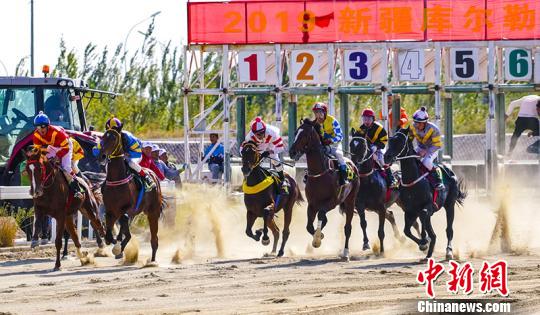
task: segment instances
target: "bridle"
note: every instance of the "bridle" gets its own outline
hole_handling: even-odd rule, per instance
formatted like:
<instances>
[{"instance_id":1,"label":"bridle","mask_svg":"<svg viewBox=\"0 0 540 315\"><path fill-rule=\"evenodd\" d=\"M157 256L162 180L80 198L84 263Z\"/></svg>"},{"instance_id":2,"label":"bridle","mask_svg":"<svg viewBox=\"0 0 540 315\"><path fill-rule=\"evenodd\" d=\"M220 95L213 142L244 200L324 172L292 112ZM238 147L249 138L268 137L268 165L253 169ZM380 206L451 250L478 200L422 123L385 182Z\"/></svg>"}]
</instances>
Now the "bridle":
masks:
<instances>
[{"instance_id":1,"label":"bridle","mask_svg":"<svg viewBox=\"0 0 540 315\"><path fill-rule=\"evenodd\" d=\"M51 173L50 171L48 175L46 172L46 168L42 157L38 158L40 159L28 159L27 162L27 168L31 165L39 164L39 166L41 173L41 184L38 190L38 187L35 187L35 190L38 191L40 190L43 191L46 189L50 188L53 184L55 180L56 171L55 167L52 167ZM48 185L47 182L52 178L51 182Z\"/></svg>"},{"instance_id":2,"label":"bridle","mask_svg":"<svg viewBox=\"0 0 540 315\"><path fill-rule=\"evenodd\" d=\"M254 163L250 168L250 172L246 175L249 176L253 170L254 169L259 166L262 161L261 156L257 149L257 145L256 144L251 142L244 143L242 151L249 149L253 151L255 155L255 159Z\"/></svg>"},{"instance_id":3,"label":"bridle","mask_svg":"<svg viewBox=\"0 0 540 315\"><path fill-rule=\"evenodd\" d=\"M418 158L421 156L415 155L400 156L402 155L404 151L407 152L409 151L409 145L408 136L400 131L398 131L397 133L396 131L396 136L400 135L404 137L404 145L400 152L397 155L395 159L395 160L399 160L413 158Z\"/></svg>"},{"instance_id":4,"label":"bridle","mask_svg":"<svg viewBox=\"0 0 540 315\"><path fill-rule=\"evenodd\" d=\"M306 154L315 150L315 148L309 148L309 144L311 144L313 140L313 138L312 133L317 131L315 127L311 124L307 123L303 123L297 130L296 134L295 143L297 139L299 134L298 132L300 129L302 133L303 129L302 126L307 125L311 128L310 130L310 134L308 140L308 142L302 147L304 148L298 149L299 153ZM309 171L310 170L306 169L306 173L308 177L319 177L323 175L324 175L330 171L330 167L328 164L328 168L318 174L309 174ZM322 160L323 167L327 164L325 159L325 155L322 144L319 151L319 152L321 160Z\"/></svg>"},{"instance_id":5,"label":"bridle","mask_svg":"<svg viewBox=\"0 0 540 315\"><path fill-rule=\"evenodd\" d=\"M110 128L112 129L107 130L106 133L111 132L116 136L116 144L115 142L114 148L110 155L108 156L109 158L110 159L122 157L124 157L125 153L123 152L122 145L121 135L117 130Z\"/></svg>"},{"instance_id":6,"label":"bridle","mask_svg":"<svg viewBox=\"0 0 540 315\"><path fill-rule=\"evenodd\" d=\"M356 139L361 140L365 143L366 147L366 149L361 160L356 164L362 164L369 160L373 155L375 153L368 147L367 142L367 140L363 137L359 136L355 136L351 138L352 140L353 141L358 140ZM368 151L372 151L371 152L368 156ZM357 155L355 154L351 152L351 155Z\"/></svg>"}]
</instances>

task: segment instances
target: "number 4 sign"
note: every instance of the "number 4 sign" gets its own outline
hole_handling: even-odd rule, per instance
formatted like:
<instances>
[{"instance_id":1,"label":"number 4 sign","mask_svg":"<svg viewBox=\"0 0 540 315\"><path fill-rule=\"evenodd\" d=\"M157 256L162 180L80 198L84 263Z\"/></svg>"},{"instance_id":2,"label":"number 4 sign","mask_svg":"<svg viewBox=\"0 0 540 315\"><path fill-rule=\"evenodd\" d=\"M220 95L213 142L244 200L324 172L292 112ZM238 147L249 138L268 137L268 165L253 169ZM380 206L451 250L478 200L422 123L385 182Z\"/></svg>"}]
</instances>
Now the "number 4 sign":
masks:
<instances>
[{"instance_id":1,"label":"number 4 sign","mask_svg":"<svg viewBox=\"0 0 540 315\"><path fill-rule=\"evenodd\" d=\"M256 83L265 82L266 78L266 56L264 51L239 51L238 54L238 63L239 83Z\"/></svg>"},{"instance_id":2,"label":"number 4 sign","mask_svg":"<svg viewBox=\"0 0 540 315\"><path fill-rule=\"evenodd\" d=\"M425 81L425 58L424 49L414 49L412 50L400 50L398 53L398 72L400 81Z\"/></svg>"}]
</instances>

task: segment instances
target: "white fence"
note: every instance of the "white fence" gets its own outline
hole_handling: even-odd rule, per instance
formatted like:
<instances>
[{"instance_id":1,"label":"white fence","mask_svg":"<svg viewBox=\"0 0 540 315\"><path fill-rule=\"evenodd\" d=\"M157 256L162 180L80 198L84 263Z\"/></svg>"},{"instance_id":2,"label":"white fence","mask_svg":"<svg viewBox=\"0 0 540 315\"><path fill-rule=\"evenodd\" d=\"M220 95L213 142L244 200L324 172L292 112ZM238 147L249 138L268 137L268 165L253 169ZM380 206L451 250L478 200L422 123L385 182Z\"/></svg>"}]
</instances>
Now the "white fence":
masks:
<instances>
[{"instance_id":1,"label":"white fence","mask_svg":"<svg viewBox=\"0 0 540 315\"><path fill-rule=\"evenodd\" d=\"M18 200L31 199L30 190L30 186L0 186L0 200ZM175 181L164 181L160 183L164 197L166 197L169 203L174 203L174 209L176 209ZM81 239L82 233L82 214L78 211L77 218L77 231L79 239ZM51 240L54 240L56 236L56 222L53 218L51 221ZM88 226L88 238L93 240L93 229L90 223Z\"/></svg>"}]
</instances>

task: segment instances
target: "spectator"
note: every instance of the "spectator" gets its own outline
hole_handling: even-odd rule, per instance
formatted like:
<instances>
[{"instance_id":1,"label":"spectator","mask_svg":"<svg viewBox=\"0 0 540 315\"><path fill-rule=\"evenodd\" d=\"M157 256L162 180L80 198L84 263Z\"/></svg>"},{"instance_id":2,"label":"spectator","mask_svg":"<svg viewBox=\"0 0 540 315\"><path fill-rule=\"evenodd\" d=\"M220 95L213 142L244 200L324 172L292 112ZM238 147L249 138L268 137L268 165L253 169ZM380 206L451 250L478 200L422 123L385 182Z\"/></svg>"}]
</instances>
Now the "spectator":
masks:
<instances>
[{"instance_id":1,"label":"spectator","mask_svg":"<svg viewBox=\"0 0 540 315\"><path fill-rule=\"evenodd\" d=\"M170 162L169 163L168 155L166 150L162 148L162 149L159 150L159 161L163 166L165 177L170 180L172 180L178 183L180 183L180 175L185 169L185 167L178 168L174 163Z\"/></svg>"},{"instance_id":2,"label":"spectator","mask_svg":"<svg viewBox=\"0 0 540 315\"><path fill-rule=\"evenodd\" d=\"M529 95L511 102L505 115L506 120L507 120L516 106L520 108L515 124L515 128L511 140L508 154L510 157L517 143L518 139L525 130L530 130L529 136L539 136L539 130L538 111L537 107L540 100L540 96L534 95Z\"/></svg>"},{"instance_id":3,"label":"spectator","mask_svg":"<svg viewBox=\"0 0 540 315\"><path fill-rule=\"evenodd\" d=\"M161 181L165 179L165 177L161 171L156 165L153 159L152 158L152 149L154 145L152 143L148 142L144 142L142 148L142 157L141 161L139 165L145 168L147 168L153 171Z\"/></svg>"},{"instance_id":4,"label":"spectator","mask_svg":"<svg viewBox=\"0 0 540 315\"><path fill-rule=\"evenodd\" d=\"M398 98L399 99L398 95L394 96L391 92L388 92L387 95L388 117L388 130L394 130L392 112L393 101L394 97ZM399 123L398 127L403 128L407 127L408 121L408 117L405 109L401 106L400 109L400 116ZM380 119L382 120L383 118L382 109L379 114Z\"/></svg>"},{"instance_id":5,"label":"spectator","mask_svg":"<svg viewBox=\"0 0 540 315\"><path fill-rule=\"evenodd\" d=\"M210 133L210 140L211 144L205 147L203 159L208 156L207 161L209 169L212 175L212 180L217 180L221 179L224 169L224 148L222 143L218 143L219 137L217 133ZM214 151L210 154L215 145L216 147Z\"/></svg>"}]
</instances>

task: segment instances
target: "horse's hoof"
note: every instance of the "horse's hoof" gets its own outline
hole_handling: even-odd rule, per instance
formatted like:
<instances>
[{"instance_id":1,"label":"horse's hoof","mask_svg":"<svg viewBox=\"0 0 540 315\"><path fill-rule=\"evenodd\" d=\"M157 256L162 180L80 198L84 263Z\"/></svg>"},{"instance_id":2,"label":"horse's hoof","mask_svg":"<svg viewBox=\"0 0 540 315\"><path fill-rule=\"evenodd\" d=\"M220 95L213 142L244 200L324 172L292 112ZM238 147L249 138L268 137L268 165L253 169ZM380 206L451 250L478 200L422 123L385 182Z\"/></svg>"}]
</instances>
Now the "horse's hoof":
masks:
<instances>
[{"instance_id":1,"label":"horse's hoof","mask_svg":"<svg viewBox=\"0 0 540 315\"><path fill-rule=\"evenodd\" d=\"M345 262L349 262L350 260L349 254L349 250L348 249L344 249L343 253L341 257L341 260Z\"/></svg>"},{"instance_id":2,"label":"horse's hoof","mask_svg":"<svg viewBox=\"0 0 540 315\"><path fill-rule=\"evenodd\" d=\"M124 257L123 253L118 253L120 254L115 255L115 259L118 259L116 260L121 259Z\"/></svg>"},{"instance_id":3,"label":"horse's hoof","mask_svg":"<svg viewBox=\"0 0 540 315\"><path fill-rule=\"evenodd\" d=\"M261 243L265 246L269 245L270 244L270 240L267 236L266 240L263 236Z\"/></svg>"},{"instance_id":4,"label":"horse's hoof","mask_svg":"<svg viewBox=\"0 0 540 315\"><path fill-rule=\"evenodd\" d=\"M63 255L61 258L61 260L65 260L63 261L68 260L68 256L67 255Z\"/></svg>"},{"instance_id":5,"label":"horse's hoof","mask_svg":"<svg viewBox=\"0 0 540 315\"><path fill-rule=\"evenodd\" d=\"M446 255L446 260L453 260L453 255L452 250L447 250Z\"/></svg>"},{"instance_id":6,"label":"horse's hoof","mask_svg":"<svg viewBox=\"0 0 540 315\"><path fill-rule=\"evenodd\" d=\"M341 256L341 261L344 262L350 262L350 258L347 254L347 256Z\"/></svg>"},{"instance_id":7,"label":"horse's hoof","mask_svg":"<svg viewBox=\"0 0 540 315\"><path fill-rule=\"evenodd\" d=\"M62 270L61 269L61 267L59 266L55 266L53 270L52 271L54 272Z\"/></svg>"},{"instance_id":8,"label":"horse's hoof","mask_svg":"<svg viewBox=\"0 0 540 315\"><path fill-rule=\"evenodd\" d=\"M427 263L428 259L427 257L421 259L420 258L419 263L423 264Z\"/></svg>"},{"instance_id":9,"label":"horse's hoof","mask_svg":"<svg viewBox=\"0 0 540 315\"><path fill-rule=\"evenodd\" d=\"M121 245L119 244L115 244L117 245L114 245L112 249L112 253L116 256L120 255L122 251L121 249Z\"/></svg>"},{"instance_id":10,"label":"horse's hoof","mask_svg":"<svg viewBox=\"0 0 540 315\"><path fill-rule=\"evenodd\" d=\"M364 252L365 250L369 250L370 248L370 247L369 243L365 243L364 242L363 247Z\"/></svg>"},{"instance_id":11,"label":"horse's hoof","mask_svg":"<svg viewBox=\"0 0 540 315\"><path fill-rule=\"evenodd\" d=\"M283 249L282 251L281 249L278 253L277 257L283 257L284 253Z\"/></svg>"},{"instance_id":12,"label":"horse's hoof","mask_svg":"<svg viewBox=\"0 0 540 315\"><path fill-rule=\"evenodd\" d=\"M157 261L152 261L149 259L148 259L145 264L144 267L159 267L159 263L158 265Z\"/></svg>"},{"instance_id":13,"label":"horse's hoof","mask_svg":"<svg viewBox=\"0 0 540 315\"><path fill-rule=\"evenodd\" d=\"M312 246L315 248L319 248L321 244L321 241L319 240L315 240L315 238L312 242Z\"/></svg>"},{"instance_id":14,"label":"horse's hoof","mask_svg":"<svg viewBox=\"0 0 540 315\"><path fill-rule=\"evenodd\" d=\"M31 244L30 248L31 246L31 249L33 249L39 246L39 242L36 240L32 240Z\"/></svg>"}]
</instances>

